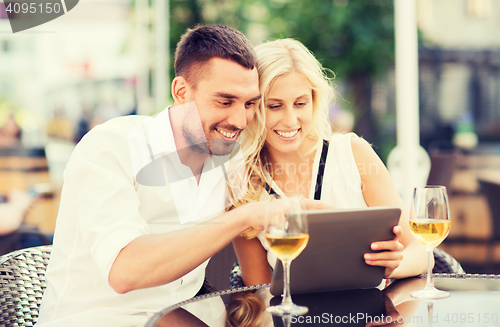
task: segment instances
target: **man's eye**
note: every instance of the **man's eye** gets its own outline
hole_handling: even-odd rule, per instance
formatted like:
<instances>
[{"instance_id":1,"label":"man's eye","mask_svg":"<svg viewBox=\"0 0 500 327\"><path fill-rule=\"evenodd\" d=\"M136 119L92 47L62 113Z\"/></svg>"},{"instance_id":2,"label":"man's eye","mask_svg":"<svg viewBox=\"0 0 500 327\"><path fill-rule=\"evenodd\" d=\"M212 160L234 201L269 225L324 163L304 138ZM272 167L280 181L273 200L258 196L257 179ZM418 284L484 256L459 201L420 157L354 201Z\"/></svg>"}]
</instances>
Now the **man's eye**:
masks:
<instances>
[{"instance_id":1,"label":"man's eye","mask_svg":"<svg viewBox=\"0 0 500 327\"><path fill-rule=\"evenodd\" d=\"M220 102L221 105L226 106L230 106L231 104L231 102Z\"/></svg>"},{"instance_id":2,"label":"man's eye","mask_svg":"<svg viewBox=\"0 0 500 327\"><path fill-rule=\"evenodd\" d=\"M255 102L248 102L245 104L246 108L249 108L255 105Z\"/></svg>"}]
</instances>

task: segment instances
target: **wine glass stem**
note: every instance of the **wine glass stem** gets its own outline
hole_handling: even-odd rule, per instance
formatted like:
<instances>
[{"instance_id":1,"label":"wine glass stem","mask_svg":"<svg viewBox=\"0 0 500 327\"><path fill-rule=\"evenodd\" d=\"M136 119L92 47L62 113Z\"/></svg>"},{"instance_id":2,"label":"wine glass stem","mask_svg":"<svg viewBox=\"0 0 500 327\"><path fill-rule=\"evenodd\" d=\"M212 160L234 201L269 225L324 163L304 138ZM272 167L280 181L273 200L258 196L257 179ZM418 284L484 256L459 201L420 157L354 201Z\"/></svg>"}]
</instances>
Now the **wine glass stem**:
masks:
<instances>
[{"instance_id":1,"label":"wine glass stem","mask_svg":"<svg viewBox=\"0 0 500 327\"><path fill-rule=\"evenodd\" d=\"M433 249L432 247L428 247L427 246L426 251L427 249L428 259L427 279L427 280L425 289L426 288L429 289L433 289L434 287L434 282L432 274L432 265Z\"/></svg>"},{"instance_id":2,"label":"wine glass stem","mask_svg":"<svg viewBox=\"0 0 500 327\"><path fill-rule=\"evenodd\" d=\"M433 306L434 302L432 301L427 301L428 315L428 323L429 327L432 327L433 320L432 322L433 316Z\"/></svg>"},{"instance_id":3,"label":"wine glass stem","mask_svg":"<svg viewBox=\"0 0 500 327\"><path fill-rule=\"evenodd\" d=\"M290 269L291 261L287 260L283 262L284 282L284 294L282 302L282 304L287 305L293 305L290 292Z\"/></svg>"}]
</instances>

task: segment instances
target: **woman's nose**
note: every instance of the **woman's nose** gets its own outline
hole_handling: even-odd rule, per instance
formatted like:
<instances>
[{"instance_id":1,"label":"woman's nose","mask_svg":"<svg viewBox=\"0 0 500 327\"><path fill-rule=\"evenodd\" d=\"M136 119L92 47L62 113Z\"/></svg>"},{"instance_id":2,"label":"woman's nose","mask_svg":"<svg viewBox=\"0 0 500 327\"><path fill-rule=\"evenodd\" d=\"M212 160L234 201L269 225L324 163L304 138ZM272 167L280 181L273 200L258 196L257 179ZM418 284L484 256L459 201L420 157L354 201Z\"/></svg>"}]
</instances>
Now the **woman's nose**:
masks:
<instances>
[{"instance_id":1,"label":"woman's nose","mask_svg":"<svg viewBox=\"0 0 500 327\"><path fill-rule=\"evenodd\" d=\"M293 108L287 108L285 111L282 121L283 124L289 127L296 127L297 120L297 116Z\"/></svg>"}]
</instances>

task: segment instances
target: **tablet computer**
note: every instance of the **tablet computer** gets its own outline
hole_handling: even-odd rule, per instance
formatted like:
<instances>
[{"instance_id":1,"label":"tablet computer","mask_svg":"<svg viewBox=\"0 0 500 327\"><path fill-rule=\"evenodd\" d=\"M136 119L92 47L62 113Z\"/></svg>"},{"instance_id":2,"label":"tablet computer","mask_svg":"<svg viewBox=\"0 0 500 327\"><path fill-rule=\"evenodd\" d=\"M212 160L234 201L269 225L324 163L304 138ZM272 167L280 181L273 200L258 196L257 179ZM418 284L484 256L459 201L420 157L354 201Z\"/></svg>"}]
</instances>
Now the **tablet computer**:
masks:
<instances>
[{"instance_id":1,"label":"tablet computer","mask_svg":"<svg viewBox=\"0 0 500 327\"><path fill-rule=\"evenodd\" d=\"M401 212L400 207L369 207L358 209L344 209L307 211L309 238L308 244L301 254L292 261L290 273L290 290L292 294L312 293L339 290L371 288L376 287L381 283L384 276L384 267L366 265L363 255L367 252L377 252L370 249L371 243L378 241L385 241L394 239L393 227L398 224ZM280 260L277 261L273 272L270 291L274 295L280 295L283 291L283 268Z\"/></svg>"}]
</instances>

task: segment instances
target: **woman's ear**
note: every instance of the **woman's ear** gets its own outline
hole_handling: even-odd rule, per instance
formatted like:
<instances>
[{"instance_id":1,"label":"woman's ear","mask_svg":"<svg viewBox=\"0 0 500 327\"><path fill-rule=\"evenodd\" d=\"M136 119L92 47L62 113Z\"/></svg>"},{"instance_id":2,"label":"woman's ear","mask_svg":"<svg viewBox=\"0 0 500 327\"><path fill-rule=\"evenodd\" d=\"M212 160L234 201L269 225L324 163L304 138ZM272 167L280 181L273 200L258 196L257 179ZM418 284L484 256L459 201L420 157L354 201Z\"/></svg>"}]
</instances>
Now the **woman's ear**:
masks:
<instances>
[{"instance_id":1,"label":"woman's ear","mask_svg":"<svg viewBox=\"0 0 500 327\"><path fill-rule=\"evenodd\" d=\"M188 90L188 84L186 80L186 79L181 76L176 76L172 82L172 96L175 102L180 105L188 102L187 96Z\"/></svg>"}]
</instances>

